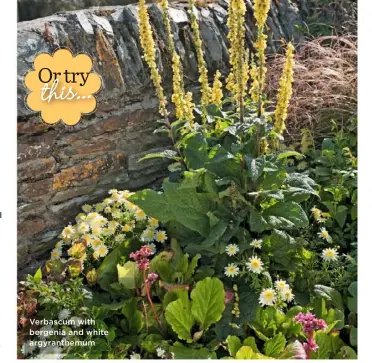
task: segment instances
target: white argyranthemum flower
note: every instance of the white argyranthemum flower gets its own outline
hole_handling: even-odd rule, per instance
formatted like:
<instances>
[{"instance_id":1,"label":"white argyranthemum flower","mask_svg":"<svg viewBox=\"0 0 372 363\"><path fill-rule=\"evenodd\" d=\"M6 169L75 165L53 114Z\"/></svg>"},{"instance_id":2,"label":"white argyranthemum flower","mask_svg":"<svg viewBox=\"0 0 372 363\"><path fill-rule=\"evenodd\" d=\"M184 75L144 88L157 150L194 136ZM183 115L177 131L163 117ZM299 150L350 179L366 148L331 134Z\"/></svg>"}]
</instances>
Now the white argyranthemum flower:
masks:
<instances>
[{"instance_id":1,"label":"white argyranthemum flower","mask_svg":"<svg viewBox=\"0 0 372 363\"><path fill-rule=\"evenodd\" d=\"M51 253L51 258L52 260L56 260L60 259L61 253L61 249L59 248L54 248Z\"/></svg>"},{"instance_id":2,"label":"white argyranthemum flower","mask_svg":"<svg viewBox=\"0 0 372 363\"><path fill-rule=\"evenodd\" d=\"M262 272L263 268L263 264L260 258L256 256L251 256L253 257L249 258L248 263L246 263L247 268L252 272L258 274Z\"/></svg>"},{"instance_id":3,"label":"white argyranthemum flower","mask_svg":"<svg viewBox=\"0 0 372 363\"><path fill-rule=\"evenodd\" d=\"M98 236L102 234L102 228L100 227L92 227L92 231L91 232L93 236Z\"/></svg>"},{"instance_id":4,"label":"white argyranthemum flower","mask_svg":"<svg viewBox=\"0 0 372 363\"><path fill-rule=\"evenodd\" d=\"M285 289L280 291L280 294L283 300L285 300L287 302L291 302L294 298L294 294L292 293L292 289L288 288Z\"/></svg>"},{"instance_id":5,"label":"white argyranthemum flower","mask_svg":"<svg viewBox=\"0 0 372 363\"><path fill-rule=\"evenodd\" d=\"M36 345L31 344L31 341L26 341L28 342L24 342L21 348L21 351L24 356L26 356L30 354L32 354L36 347Z\"/></svg>"},{"instance_id":6,"label":"white argyranthemum flower","mask_svg":"<svg viewBox=\"0 0 372 363\"><path fill-rule=\"evenodd\" d=\"M125 224L122 228L122 231L125 232L131 232L135 227L135 225L130 223Z\"/></svg>"},{"instance_id":7,"label":"white argyranthemum flower","mask_svg":"<svg viewBox=\"0 0 372 363\"><path fill-rule=\"evenodd\" d=\"M125 234L117 234L119 235L115 236L115 241L116 243L120 243L124 241L125 239Z\"/></svg>"},{"instance_id":8,"label":"white argyranthemum flower","mask_svg":"<svg viewBox=\"0 0 372 363\"><path fill-rule=\"evenodd\" d=\"M318 232L318 237L319 237L327 241L327 242L331 242L332 240L332 239L327 230L325 229L327 228L322 227L321 229L320 227L320 232Z\"/></svg>"},{"instance_id":9,"label":"white argyranthemum flower","mask_svg":"<svg viewBox=\"0 0 372 363\"><path fill-rule=\"evenodd\" d=\"M262 239L255 239L250 243L250 247L251 246L255 248L261 249L262 247L262 243L263 243Z\"/></svg>"},{"instance_id":10,"label":"white argyranthemum flower","mask_svg":"<svg viewBox=\"0 0 372 363\"><path fill-rule=\"evenodd\" d=\"M277 299L277 295L273 288L266 288L268 289L264 289L260 294L259 299L259 303L263 306L267 305L268 306L273 306L275 303Z\"/></svg>"},{"instance_id":11,"label":"white argyranthemum flower","mask_svg":"<svg viewBox=\"0 0 372 363\"><path fill-rule=\"evenodd\" d=\"M167 235L165 231L159 230L155 232L155 240L159 242L164 243L167 238Z\"/></svg>"},{"instance_id":12,"label":"white argyranthemum flower","mask_svg":"<svg viewBox=\"0 0 372 363\"><path fill-rule=\"evenodd\" d=\"M141 359L141 355L137 353L134 353L130 355L130 359L132 360L136 360Z\"/></svg>"},{"instance_id":13,"label":"white argyranthemum flower","mask_svg":"<svg viewBox=\"0 0 372 363\"><path fill-rule=\"evenodd\" d=\"M148 222L150 227L156 229L159 225L159 223L157 219L152 217L148 217Z\"/></svg>"},{"instance_id":14,"label":"white argyranthemum flower","mask_svg":"<svg viewBox=\"0 0 372 363\"><path fill-rule=\"evenodd\" d=\"M104 243L100 240L102 239L96 238L91 241L91 245L94 250L98 250L96 249L101 246Z\"/></svg>"},{"instance_id":15,"label":"white argyranthemum flower","mask_svg":"<svg viewBox=\"0 0 372 363\"><path fill-rule=\"evenodd\" d=\"M64 320L69 318L71 314L70 310L68 309L63 309L59 312L58 317L59 320Z\"/></svg>"},{"instance_id":16,"label":"white argyranthemum flower","mask_svg":"<svg viewBox=\"0 0 372 363\"><path fill-rule=\"evenodd\" d=\"M314 206L311 210L312 213L315 219L319 218L320 216L321 218L322 212L322 211Z\"/></svg>"},{"instance_id":17,"label":"white argyranthemum flower","mask_svg":"<svg viewBox=\"0 0 372 363\"><path fill-rule=\"evenodd\" d=\"M88 233L90 231L90 227L88 223L84 222L81 222L77 227L77 232L83 235L84 234Z\"/></svg>"},{"instance_id":18,"label":"white argyranthemum flower","mask_svg":"<svg viewBox=\"0 0 372 363\"><path fill-rule=\"evenodd\" d=\"M67 226L63 229L62 234L61 234L64 239L69 240L73 237L75 232L74 228L70 225Z\"/></svg>"},{"instance_id":19,"label":"white argyranthemum flower","mask_svg":"<svg viewBox=\"0 0 372 363\"><path fill-rule=\"evenodd\" d=\"M236 264L232 263L227 265L224 269L225 270L224 274L228 277L234 277L238 275L239 273L239 268Z\"/></svg>"},{"instance_id":20,"label":"white argyranthemum flower","mask_svg":"<svg viewBox=\"0 0 372 363\"><path fill-rule=\"evenodd\" d=\"M97 252L99 256L100 257L104 257L106 256L108 252L108 248L103 244L99 246L95 249L95 252Z\"/></svg>"},{"instance_id":21,"label":"white argyranthemum flower","mask_svg":"<svg viewBox=\"0 0 372 363\"><path fill-rule=\"evenodd\" d=\"M105 207L104 212L108 214L112 213L111 212L111 208L112 207L109 206Z\"/></svg>"},{"instance_id":22,"label":"white argyranthemum flower","mask_svg":"<svg viewBox=\"0 0 372 363\"><path fill-rule=\"evenodd\" d=\"M142 232L141 236L141 240L144 241L153 241L155 237L155 231L154 229L150 227L151 228L147 228Z\"/></svg>"},{"instance_id":23,"label":"white argyranthemum flower","mask_svg":"<svg viewBox=\"0 0 372 363\"><path fill-rule=\"evenodd\" d=\"M41 348L38 357L37 355L37 359L61 359L66 355L62 353L63 351L61 347L55 346L48 346L44 348Z\"/></svg>"},{"instance_id":24,"label":"white argyranthemum flower","mask_svg":"<svg viewBox=\"0 0 372 363\"><path fill-rule=\"evenodd\" d=\"M338 253L336 249L334 248L327 248L322 251L322 257L324 261L329 261L333 262L338 260Z\"/></svg>"},{"instance_id":25,"label":"white argyranthemum flower","mask_svg":"<svg viewBox=\"0 0 372 363\"><path fill-rule=\"evenodd\" d=\"M160 347L159 346L156 350L157 354L158 357L162 358L165 354L165 350Z\"/></svg>"},{"instance_id":26,"label":"white argyranthemum flower","mask_svg":"<svg viewBox=\"0 0 372 363\"><path fill-rule=\"evenodd\" d=\"M139 208L136 212L135 210L135 218L137 221L141 221L146 219L147 216L146 215L144 211L140 209Z\"/></svg>"},{"instance_id":27,"label":"white argyranthemum flower","mask_svg":"<svg viewBox=\"0 0 372 363\"><path fill-rule=\"evenodd\" d=\"M231 256L229 257L236 255L239 251L240 250L238 246L235 244L230 244L226 246L225 250L228 256Z\"/></svg>"},{"instance_id":28,"label":"white argyranthemum flower","mask_svg":"<svg viewBox=\"0 0 372 363\"><path fill-rule=\"evenodd\" d=\"M283 291L289 288L289 286L286 282L285 280L279 280L275 281L275 286L277 290L282 291Z\"/></svg>"},{"instance_id":29,"label":"white argyranthemum flower","mask_svg":"<svg viewBox=\"0 0 372 363\"><path fill-rule=\"evenodd\" d=\"M58 241L55 246L55 248L61 249L63 246L63 241Z\"/></svg>"}]
</instances>

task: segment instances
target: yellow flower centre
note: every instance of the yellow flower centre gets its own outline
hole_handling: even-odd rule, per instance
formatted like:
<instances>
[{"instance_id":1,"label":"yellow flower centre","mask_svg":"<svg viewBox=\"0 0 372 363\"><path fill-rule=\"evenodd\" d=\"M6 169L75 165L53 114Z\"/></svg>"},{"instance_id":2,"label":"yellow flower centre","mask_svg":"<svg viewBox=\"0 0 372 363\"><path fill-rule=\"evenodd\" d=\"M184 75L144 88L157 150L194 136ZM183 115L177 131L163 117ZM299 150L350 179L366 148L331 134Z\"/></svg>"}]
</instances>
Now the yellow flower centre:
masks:
<instances>
[{"instance_id":1,"label":"yellow flower centre","mask_svg":"<svg viewBox=\"0 0 372 363\"><path fill-rule=\"evenodd\" d=\"M251 264L252 268L259 268L261 265L260 261L256 259L255 259L251 261Z\"/></svg>"}]
</instances>

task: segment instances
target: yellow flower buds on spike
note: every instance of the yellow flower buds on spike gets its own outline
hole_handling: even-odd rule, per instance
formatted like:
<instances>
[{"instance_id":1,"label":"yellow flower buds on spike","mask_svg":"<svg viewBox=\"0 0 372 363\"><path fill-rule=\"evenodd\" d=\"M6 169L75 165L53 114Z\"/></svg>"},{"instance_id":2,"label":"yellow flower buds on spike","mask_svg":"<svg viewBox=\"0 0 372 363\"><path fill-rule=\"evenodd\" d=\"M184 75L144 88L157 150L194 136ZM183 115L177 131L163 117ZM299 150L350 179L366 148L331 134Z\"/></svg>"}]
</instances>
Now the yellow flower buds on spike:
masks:
<instances>
[{"instance_id":1,"label":"yellow flower buds on spike","mask_svg":"<svg viewBox=\"0 0 372 363\"><path fill-rule=\"evenodd\" d=\"M165 95L163 90L161 77L158 70L156 62L155 49L155 45L154 41L151 27L149 19L148 10L144 0L139 0L139 9L138 13L139 19L140 41L144 52L144 58L146 62L150 69L151 78L154 84L155 90L160 102L160 111L161 115L166 116L168 113L166 108L167 102Z\"/></svg>"},{"instance_id":2,"label":"yellow flower buds on spike","mask_svg":"<svg viewBox=\"0 0 372 363\"><path fill-rule=\"evenodd\" d=\"M211 102L216 105L219 106L221 106L223 95L222 86L222 82L220 81L221 73L217 70L216 74L215 75L212 89Z\"/></svg>"},{"instance_id":3,"label":"yellow flower buds on spike","mask_svg":"<svg viewBox=\"0 0 372 363\"><path fill-rule=\"evenodd\" d=\"M201 104L204 106L210 104L211 94L211 89L209 85L208 78L208 74L206 66L206 63L204 59L204 54L202 46L202 42L200 36L198 21L194 11L195 0L189 0L191 27L193 31L193 38L196 51L197 60L199 73L199 81L201 85L201 90L202 94L201 99Z\"/></svg>"},{"instance_id":4,"label":"yellow flower buds on spike","mask_svg":"<svg viewBox=\"0 0 372 363\"><path fill-rule=\"evenodd\" d=\"M228 38L230 42L229 55L230 59L231 71L227 78L227 83L226 88L231 92L233 100L238 106L238 108L243 107L244 97L246 95L248 78L249 78L248 54L245 50L245 18L246 8L244 0L231 0L229 4L227 26L228 24L229 31Z\"/></svg>"},{"instance_id":5,"label":"yellow flower buds on spike","mask_svg":"<svg viewBox=\"0 0 372 363\"><path fill-rule=\"evenodd\" d=\"M262 27L265 25L270 7L270 0L254 0L254 16L256 20L257 24L257 25Z\"/></svg>"},{"instance_id":6,"label":"yellow flower buds on spike","mask_svg":"<svg viewBox=\"0 0 372 363\"><path fill-rule=\"evenodd\" d=\"M280 81L280 87L278 92L277 101L277 105L275 111L275 117L274 130L278 133L282 134L285 128L285 121L287 118L287 112L289 104L290 99L292 94L293 72L294 62L294 48L292 44L288 43L286 54L286 60L284 66L283 72Z\"/></svg>"}]
</instances>

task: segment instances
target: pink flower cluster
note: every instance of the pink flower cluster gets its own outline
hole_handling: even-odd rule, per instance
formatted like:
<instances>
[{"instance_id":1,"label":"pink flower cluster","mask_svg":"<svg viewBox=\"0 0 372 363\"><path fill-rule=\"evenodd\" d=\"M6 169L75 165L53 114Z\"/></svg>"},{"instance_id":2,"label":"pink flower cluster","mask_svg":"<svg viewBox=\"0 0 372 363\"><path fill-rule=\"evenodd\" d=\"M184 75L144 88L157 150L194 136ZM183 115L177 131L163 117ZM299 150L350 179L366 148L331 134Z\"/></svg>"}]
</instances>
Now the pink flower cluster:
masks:
<instances>
[{"instance_id":1,"label":"pink flower cluster","mask_svg":"<svg viewBox=\"0 0 372 363\"><path fill-rule=\"evenodd\" d=\"M158 276L158 274L154 273L149 273L145 282L151 285L157 280Z\"/></svg>"},{"instance_id":2,"label":"pink flower cluster","mask_svg":"<svg viewBox=\"0 0 372 363\"><path fill-rule=\"evenodd\" d=\"M143 271L147 270L149 267L150 261L148 257L152 255L153 251L149 246L145 245L141 247L141 249L133 253L133 251L129 256L129 257L135 260L139 269Z\"/></svg>"},{"instance_id":3,"label":"pink flower cluster","mask_svg":"<svg viewBox=\"0 0 372 363\"><path fill-rule=\"evenodd\" d=\"M322 319L318 319L311 313L304 314L301 312L297 314L298 315L294 318L294 322L295 320L303 325L303 331L306 335L307 334L313 331L320 330L324 331L328 328L326 322Z\"/></svg>"},{"instance_id":4,"label":"pink flower cluster","mask_svg":"<svg viewBox=\"0 0 372 363\"><path fill-rule=\"evenodd\" d=\"M319 347L314 339L314 332L318 330L326 331L327 327L326 322L322 319L318 319L311 313L304 314L300 311L293 320L302 324L303 328L303 332L307 335L307 342L303 343L303 347L306 352L307 358L310 359L310 353L316 351Z\"/></svg>"}]
</instances>

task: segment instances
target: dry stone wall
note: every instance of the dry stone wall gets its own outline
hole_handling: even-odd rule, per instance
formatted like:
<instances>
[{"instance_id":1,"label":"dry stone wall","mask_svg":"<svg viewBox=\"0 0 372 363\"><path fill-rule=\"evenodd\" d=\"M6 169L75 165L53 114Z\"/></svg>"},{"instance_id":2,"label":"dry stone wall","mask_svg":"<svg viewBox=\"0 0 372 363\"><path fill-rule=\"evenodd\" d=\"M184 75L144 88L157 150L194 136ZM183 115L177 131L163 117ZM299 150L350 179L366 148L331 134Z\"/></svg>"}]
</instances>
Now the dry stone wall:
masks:
<instances>
[{"instance_id":1,"label":"dry stone wall","mask_svg":"<svg viewBox=\"0 0 372 363\"><path fill-rule=\"evenodd\" d=\"M66 12L39 19L18 23L18 255L19 277L31 271L42 263L55 242L63 226L73 221L82 205L102 200L111 188L134 190L159 183L166 173L166 163L159 161L136 162L142 155L167 148L169 141L162 135L153 133L158 117L158 103L155 97L148 70L141 56L136 5L93 8L86 10ZM98 96L98 108L94 114L86 116L74 127L59 124L51 126L44 124L36 114L27 109L24 100L26 92L23 82L24 75L32 66L35 55L41 52L52 52L59 47L69 47L74 53L86 52L94 59L94 71L102 76L103 87ZM205 56L211 77L218 68L225 76L228 70L227 15L227 2L222 0L198 10L201 33L205 47ZM186 86L197 94L197 67L188 14L183 4L173 4L169 10L177 50L182 59L185 72ZM273 3L268 24L270 52L275 52L281 44L280 38L301 40L301 35L295 30L302 22L298 9L288 0ZM157 46L158 63L164 78L165 89L169 91L171 85L170 56L165 48L166 40L160 9L154 3L149 9ZM254 31L252 5L247 1L246 34L248 42L252 45Z\"/></svg>"}]
</instances>

